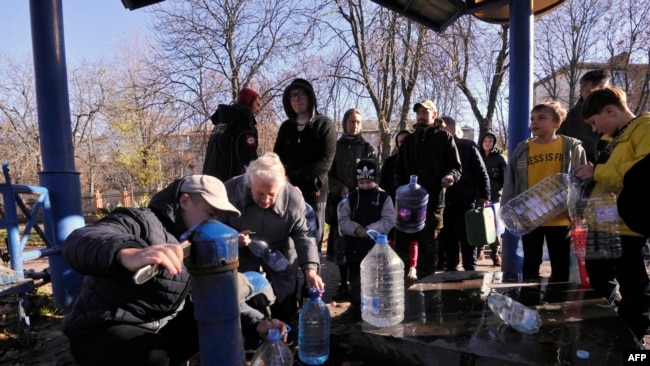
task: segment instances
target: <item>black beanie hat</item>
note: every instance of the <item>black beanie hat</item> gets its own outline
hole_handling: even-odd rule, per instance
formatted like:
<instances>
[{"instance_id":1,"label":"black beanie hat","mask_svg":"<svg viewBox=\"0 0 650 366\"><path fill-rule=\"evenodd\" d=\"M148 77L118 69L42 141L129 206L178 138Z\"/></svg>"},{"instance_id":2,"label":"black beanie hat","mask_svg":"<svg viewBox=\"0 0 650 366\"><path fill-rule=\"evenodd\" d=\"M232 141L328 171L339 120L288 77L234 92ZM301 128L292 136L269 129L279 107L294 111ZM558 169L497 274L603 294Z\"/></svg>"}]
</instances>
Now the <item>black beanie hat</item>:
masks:
<instances>
[{"instance_id":1,"label":"black beanie hat","mask_svg":"<svg viewBox=\"0 0 650 366\"><path fill-rule=\"evenodd\" d=\"M364 179L368 180L377 181L377 166L376 162L372 159L362 159L357 163L356 170L356 177L357 181Z\"/></svg>"}]
</instances>

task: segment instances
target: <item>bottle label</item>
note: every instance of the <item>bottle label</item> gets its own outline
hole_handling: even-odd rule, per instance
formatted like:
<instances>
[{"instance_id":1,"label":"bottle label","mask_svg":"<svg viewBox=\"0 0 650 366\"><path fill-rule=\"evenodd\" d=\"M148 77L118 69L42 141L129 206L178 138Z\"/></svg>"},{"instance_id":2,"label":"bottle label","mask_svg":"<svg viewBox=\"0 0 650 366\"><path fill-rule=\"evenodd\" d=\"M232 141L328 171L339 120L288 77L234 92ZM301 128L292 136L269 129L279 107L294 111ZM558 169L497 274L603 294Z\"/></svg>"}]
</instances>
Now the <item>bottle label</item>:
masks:
<instances>
[{"instance_id":1,"label":"bottle label","mask_svg":"<svg viewBox=\"0 0 650 366\"><path fill-rule=\"evenodd\" d=\"M421 222L426 219L426 215L427 207L425 206L418 209L414 209L404 208L398 207L398 219L401 223L406 224L411 224Z\"/></svg>"},{"instance_id":2,"label":"bottle label","mask_svg":"<svg viewBox=\"0 0 650 366\"><path fill-rule=\"evenodd\" d=\"M605 222L616 221L618 220L617 207L615 206L599 206L594 208L596 222Z\"/></svg>"}]
</instances>

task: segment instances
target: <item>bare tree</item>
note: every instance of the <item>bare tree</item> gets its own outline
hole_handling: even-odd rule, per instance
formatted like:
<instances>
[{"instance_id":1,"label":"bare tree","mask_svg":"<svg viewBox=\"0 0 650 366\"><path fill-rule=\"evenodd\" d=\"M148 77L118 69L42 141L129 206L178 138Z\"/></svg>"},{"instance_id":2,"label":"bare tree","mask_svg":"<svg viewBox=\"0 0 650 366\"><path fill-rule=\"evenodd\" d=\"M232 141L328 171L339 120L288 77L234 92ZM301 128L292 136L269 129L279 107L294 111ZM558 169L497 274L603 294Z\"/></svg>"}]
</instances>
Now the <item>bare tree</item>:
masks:
<instances>
[{"instance_id":1,"label":"bare tree","mask_svg":"<svg viewBox=\"0 0 650 366\"><path fill-rule=\"evenodd\" d=\"M456 21L441 38L435 51L428 56L436 59L430 63L439 62L445 67L439 76L444 76L457 87L464 96L472 115L477 121L479 128L479 137L494 128L492 124L499 102L503 95L501 88L507 74L509 46L507 25L494 25L482 23L471 17L465 17ZM459 108L459 102L453 108Z\"/></svg>"},{"instance_id":2,"label":"bare tree","mask_svg":"<svg viewBox=\"0 0 650 366\"><path fill-rule=\"evenodd\" d=\"M119 189L125 188L132 191L134 187L145 187L154 188L178 177L177 175L167 176L166 173L177 172L167 165L163 170L162 159L168 154L165 143L170 143L170 136L179 130L185 121L180 116L182 110L169 95L161 91L160 80L156 74L151 72L152 68L142 51L133 47L123 47L118 54L119 64L115 61L110 83L111 96L106 102L105 113L111 138L111 152L114 163L122 169L122 174L115 175L112 183ZM182 145L176 145L175 149L182 151ZM187 160L184 164L199 165Z\"/></svg>"},{"instance_id":3,"label":"bare tree","mask_svg":"<svg viewBox=\"0 0 650 366\"><path fill-rule=\"evenodd\" d=\"M80 173L82 190L91 194L97 190L103 190L109 188L103 185L104 179L97 179L103 173L108 173L111 169L107 146L108 135L106 122L102 115L105 111L109 83L108 71L112 68L100 61L92 63L84 60L77 66L70 70L68 82L72 129L72 136L75 149L76 168Z\"/></svg>"},{"instance_id":4,"label":"bare tree","mask_svg":"<svg viewBox=\"0 0 650 366\"><path fill-rule=\"evenodd\" d=\"M607 14L611 13L612 0L570 0L554 11L536 20L535 25L536 40L535 45L535 79L542 81L549 99L556 99L564 102L568 106L573 106L579 96L576 86L588 60L595 61L603 49L600 41L603 32L609 32L610 24L607 20ZM567 84L569 88L568 100L563 100L565 93L560 87Z\"/></svg>"},{"instance_id":5,"label":"bare tree","mask_svg":"<svg viewBox=\"0 0 650 366\"><path fill-rule=\"evenodd\" d=\"M4 56L0 55L0 93L0 149L3 162L9 163L13 182L23 184L37 184L38 180L37 173L42 170L42 165L40 149L40 136L38 123L33 70L31 60L27 58L17 61Z\"/></svg>"},{"instance_id":6,"label":"bare tree","mask_svg":"<svg viewBox=\"0 0 650 366\"><path fill-rule=\"evenodd\" d=\"M607 32L605 38L607 53L610 57L609 66L612 77L612 84L626 91L628 98L628 103L633 111L637 115L649 109L648 100L650 77L650 47L650 25L647 21L650 17L650 9L645 1L635 0L614 2L614 11L607 15L607 23L619 25Z\"/></svg>"},{"instance_id":7,"label":"bare tree","mask_svg":"<svg viewBox=\"0 0 650 366\"><path fill-rule=\"evenodd\" d=\"M350 91L359 93L356 97L362 97L366 95L373 107L377 117L381 143L377 149L382 161L389 155L393 131L397 128L404 128L419 72L423 46L427 31L424 27L403 18L391 11L375 6L368 10L364 6L368 3L363 0L336 0L335 5L347 29L337 29L338 23L332 22L332 31L344 45L342 54L338 55L334 77L350 81ZM399 111L399 121L395 127L390 126L396 107ZM397 101L401 95L402 101Z\"/></svg>"}]
</instances>

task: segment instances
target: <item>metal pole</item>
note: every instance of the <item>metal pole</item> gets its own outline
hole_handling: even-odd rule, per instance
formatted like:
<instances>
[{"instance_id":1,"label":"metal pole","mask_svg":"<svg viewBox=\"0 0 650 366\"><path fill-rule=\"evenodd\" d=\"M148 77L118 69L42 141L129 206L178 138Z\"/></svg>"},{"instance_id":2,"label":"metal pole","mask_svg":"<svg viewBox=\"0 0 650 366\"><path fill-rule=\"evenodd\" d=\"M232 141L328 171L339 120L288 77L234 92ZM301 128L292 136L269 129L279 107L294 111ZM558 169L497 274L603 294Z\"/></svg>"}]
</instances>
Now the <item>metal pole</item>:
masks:
<instances>
[{"instance_id":1,"label":"metal pole","mask_svg":"<svg viewBox=\"0 0 650 366\"><path fill-rule=\"evenodd\" d=\"M85 225L82 212L79 173L75 170L71 127L63 28L62 0L30 0L30 14L37 106L43 171L39 173L40 185L46 188L50 191L54 233L50 236L54 247L59 249L71 231ZM80 291L83 277L74 271L60 255L50 255L49 260L55 306L61 309L71 304Z\"/></svg>"},{"instance_id":2,"label":"metal pole","mask_svg":"<svg viewBox=\"0 0 650 366\"><path fill-rule=\"evenodd\" d=\"M512 0L509 5L510 15L509 21L510 27L510 61L509 94L508 149L511 153L518 144L531 136L528 121L532 107L533 73L533 36L534 32L533 21L533 7L532 0ZM519 237L513 235L507 231L503 234L502 253L502 269L505 281L516 281L521 273L522 259L516 255L517 244Z\"/></svg>"}]
</instances>

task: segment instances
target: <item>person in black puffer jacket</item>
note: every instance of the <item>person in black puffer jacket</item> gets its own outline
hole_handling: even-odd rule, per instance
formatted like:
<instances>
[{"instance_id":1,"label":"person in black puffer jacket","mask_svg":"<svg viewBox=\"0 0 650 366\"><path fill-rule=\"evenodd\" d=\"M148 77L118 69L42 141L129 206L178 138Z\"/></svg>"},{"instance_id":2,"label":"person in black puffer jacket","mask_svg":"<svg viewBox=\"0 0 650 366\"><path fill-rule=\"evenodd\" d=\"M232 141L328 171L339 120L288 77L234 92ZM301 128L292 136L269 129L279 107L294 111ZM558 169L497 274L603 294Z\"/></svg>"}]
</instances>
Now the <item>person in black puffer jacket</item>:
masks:
<instances>
[{"instance_id":1,"label":"person in black puffer jacket","mask_svg":"<svg viewBox=\"0 0 650 366\"><path fill-rule=\"evenodd\" d=\"M445 194L445 209L443 215L443 220L445 224L440 233L440 243L444 253L444 265L445 271L456 271L459 263L459 250L462 258L462 266L465 271L476 271L478 247L470 244L467 235L467 228L465 222L465 213L469 210L475 208L486 208L490 199L490 187L489 178L478 148L474 141L462 138L462 131L452 117L446 116L440 118L445 122L444 130L452 134L458 150L460 159L463 167L461 177L452 187L448 188Z\"/></svg>"},{"instance_id":2,"label":"person in black puffer jacket","mask_svg":"<svg viewBox=\"0 0 650 366\"><path fill-rule=\"evenodd\" d=\"M481 152L481 156L484 162L490 181L491 196L490 201L493 203L500 203L501 193L503 187L507 165L507 161L504 152L500 148L496 147L496 135L488 130L482 138L478 146ZM490 257L494 266L500 266L500 255L497 253L500 245L500 235L497 235L495 242L489 244L490 250Z\"/></svg>"},{"instance_id":3,"label":"person in black puffer jacket","mask_svg":"<svg viewBox=\"0 0 650 366\"><path fill-rule=\"evenodd\" d=\"M229 203L223 183L214 177L203 175L194 175L177 180L152 197L149 207L140 209L118 208L96 223L74 230L67 238L62 247L62 254L74 270L86 276L81 291L63 321L63 331L70 341L71 353L80 365L165 365L182 364L199 352L198 332L190 294L189 274L183 265L183 251L179 243L180 236L190 228L208 219L216 219L225 214L240 215L239 211ZM261 337L272 327L282 327L283 323L276 320L266 322L262 314L242 304L242 329L247 330L255 329ZM159 264L162 270L152 279L141 285L134 284L132 273L149 264Z\"/></svg>"}]
</instances>

